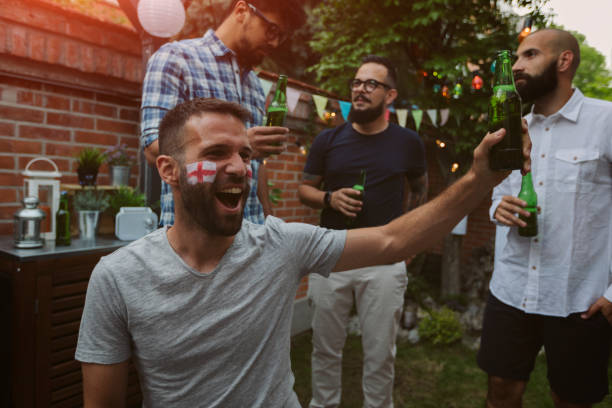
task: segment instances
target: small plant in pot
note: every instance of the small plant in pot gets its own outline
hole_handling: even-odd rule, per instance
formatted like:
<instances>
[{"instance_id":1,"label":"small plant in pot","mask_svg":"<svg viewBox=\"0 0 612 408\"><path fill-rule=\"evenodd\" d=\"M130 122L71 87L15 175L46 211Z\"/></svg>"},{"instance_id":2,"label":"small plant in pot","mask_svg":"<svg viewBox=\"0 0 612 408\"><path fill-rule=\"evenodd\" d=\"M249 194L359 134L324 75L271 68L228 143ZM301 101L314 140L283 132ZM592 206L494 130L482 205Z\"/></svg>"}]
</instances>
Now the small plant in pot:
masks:
<instances>
[{"instance_id":1,"label":"small plant in pot","mask_svg":"<svg viewBox=\"0 0 612 408\"><path fill-rule=\"evenodd\" d=\"M73 204L78 216L79 226L80 238L86 240L91 240L95 238L99 220L100 213L109 207L109 197L102 191L91 189L76 191Z\"/></svg>"},{"instance_id":2,"label":"small plant in pot","mask_svg":"<svg viewBox=\"0 0 612 408\"><path fill-rule=\"evenodd\" d=\"M77 170L79 182L82 186L91 186L96 184L96 180L99 168L104 161L105 157L104 153L97 148L86 147L77 156L77 163L78 165Z\"/></svg>"},{"instance_id":3,"label":"small plant in pot","mask_svg":"<svg viewBox=\"0 0 612 408\"><path fill-rule=\"evenodd\" d=\"M111 185L116 186L127 185L129 181L130 168L135 162L135 157L129 154L127 148L126 144L119 144L104 151L105 160L109 166Z\"/></svg>"},{"instance_id":4,"label":"small plant in pot","mask_svg":"<svg viewBox=\"0 0 612 408\"><path fill-rule=\"evenodd\" d=\"M139 192L139 191L127 186L122 186L114 192L110 197L109 202L109 210L114 218L117 213L119 212L121 207L142 207L146 206L146 198L144 194Z\"/></svg>"}]
</instances>

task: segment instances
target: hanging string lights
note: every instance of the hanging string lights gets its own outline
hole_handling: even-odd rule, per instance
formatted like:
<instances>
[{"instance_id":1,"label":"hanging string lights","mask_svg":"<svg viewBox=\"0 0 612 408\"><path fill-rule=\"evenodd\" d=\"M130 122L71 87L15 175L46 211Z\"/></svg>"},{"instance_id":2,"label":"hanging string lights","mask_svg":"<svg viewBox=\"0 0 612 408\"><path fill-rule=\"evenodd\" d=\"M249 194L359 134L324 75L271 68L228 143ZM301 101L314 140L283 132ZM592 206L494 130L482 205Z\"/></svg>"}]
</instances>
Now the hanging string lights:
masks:
<instances>
[{"instance_id":1,"label":"hanging string lights","mask_svg":"<svg viewBox=\"0 0 612 408\"><path fill-rule=\"evenodd\" d=\"M532 16L527 16L524 22L523 27L518 36L518 41L520 44L523 40L525 38L530 34L532 30L533 20Z\"/></svg>"}]
</instances>

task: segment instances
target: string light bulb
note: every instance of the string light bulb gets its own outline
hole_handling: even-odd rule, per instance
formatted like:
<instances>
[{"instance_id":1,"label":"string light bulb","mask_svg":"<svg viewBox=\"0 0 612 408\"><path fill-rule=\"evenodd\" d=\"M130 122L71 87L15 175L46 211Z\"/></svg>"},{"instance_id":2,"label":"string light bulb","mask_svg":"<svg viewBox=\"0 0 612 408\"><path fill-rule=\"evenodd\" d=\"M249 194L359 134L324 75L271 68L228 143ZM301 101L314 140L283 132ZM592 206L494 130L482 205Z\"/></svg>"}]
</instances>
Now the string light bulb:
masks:
<instances>
[{"instance_id":1,"label":"string light bulb","mask_svg":"<svg viewBox=\"0 0 612 408\"><path fill-rule=\"evenodd\" d=\"M519 32L518 39L519 43L520 43L531 33L532 29L533 20L531 16L527 16L524 23L523 28L520 33Z\"/></svg>"},{"instance_id":2,"label":"string light bulb","mask_svg":"<svg viewBox=\"0 0 612 408\"><path fill-rule=\"evenodd\" d=\"M455 162L456 163L453 163L451 168L451 172L455 173L458 169L459 168L459 164Z\"/></svg>"},{"instance_id":3,"label":"string light bulb","mask_svg":"<svg viewBox=\"0 0 612 408\"><path fill-rule=\"evenodd\" d=\"M461 96L463 92L463 87L460 80L458 80L458 81L455 85L453 91L453 98L455 99L459 99Z\"/></svg>"},{"instance_id":4,"label":"string light bulb","mask_svg":"<svg viewBox=\"0 0 612 408\"><path fill-rule=\"evenodd\" d=\"M472 84L472 89L475 90L479 90L483 88L484 82L482 78L479 74L478 71L474 71L473 74Z\"/></svg>"},{"instance_id":5,"label":"string light bulb","mask_svg":"<svg viewBox=\"0 0 612 408\"><path fill-rule=\"evenodd\" d=\"M446 145L445 142L441 141L438 139L436 141L437 146L441 148L445 148Z\"/></svg>"}]
</instances>

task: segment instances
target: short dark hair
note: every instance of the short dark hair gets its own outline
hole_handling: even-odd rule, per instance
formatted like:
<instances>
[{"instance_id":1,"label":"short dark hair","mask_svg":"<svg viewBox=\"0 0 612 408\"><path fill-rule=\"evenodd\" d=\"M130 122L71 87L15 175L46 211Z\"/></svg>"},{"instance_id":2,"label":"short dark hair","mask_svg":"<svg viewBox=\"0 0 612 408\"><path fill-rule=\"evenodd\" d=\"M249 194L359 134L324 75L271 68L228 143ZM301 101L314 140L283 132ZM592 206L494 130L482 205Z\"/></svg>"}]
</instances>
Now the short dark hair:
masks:
<instances>
[{"instance_id":1,"label":"short dark hair","mask_svg":"<svg viewBox=\"0 0 612 408\"><path fill-rule=\"evenodd\" d=\"M306 14L304 11L303 6L299 0L243 0L250 4L251 4L259 10L263 12L278 12L286 22L286 27L291 27L291 31L292 31L302 26L306 21ZM230 15L239 0L232 0L230 6L226 14L225 19Z\"/></svg>"},{"instance_id":2,"label":"short dark hair","mask_svg":"<svg viewBox=\"0 0 612 408\"><path fill-rule=\"evenodd\" d=\"M382 65L386 67L387 71L387 78L388 84L393 88L397 88L397 72L395 67L389 59L385 57L376 55L367 55L362 58L361 65L368 63L374 63Z\"/></svg>"},{"instance_id":3,"label":"short dark hair","mask_svg":"<svg viewBox=\"0 0 612 408\"><path fill-rule=\"evenodd\" d=\"M251 120L252 116L248 110L236 103L226 101L212 98L197 98L179 104L165 114L159 126L159 153L171 156L181 161L183 153L182 142L184 127L188 120L192 117L208 113L229 114L244 122Z\"/></svg>"}]
</instances>

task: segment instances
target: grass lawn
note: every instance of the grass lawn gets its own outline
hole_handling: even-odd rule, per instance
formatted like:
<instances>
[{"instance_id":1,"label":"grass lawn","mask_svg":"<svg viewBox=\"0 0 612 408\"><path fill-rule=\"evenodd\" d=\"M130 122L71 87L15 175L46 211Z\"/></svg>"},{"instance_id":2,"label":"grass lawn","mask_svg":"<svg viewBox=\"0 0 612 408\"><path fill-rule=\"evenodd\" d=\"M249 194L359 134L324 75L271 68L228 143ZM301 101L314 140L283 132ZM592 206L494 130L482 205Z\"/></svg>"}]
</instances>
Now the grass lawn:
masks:
<instances>
[{"instance_id":1,"label":"grass lawn","mask_svg":"<svg viewBox=\"0 0 612 408\"><path fill-rule=\"evenodd\" d=\"M486 391L486 376L477 366L475 360L475 352L460 344L447 347L438 347L421 343L414 345L407 342L400 342L397 349L394 399L396 408L422 407L427 408L483 408ZM362 348L359 336L349 336L344 350L342 382L343 386L342 408L362 407L361 375L362 371ZM311 394L311 383L310 358L312 347L310 331L296 336L292 339L291 352L292 367L296 378L295 389L302 406L307 407ZM525 395L524 408L554 408L548 393L548 386L546 377L545 356L539 356ZM612 407L612 399L609 395L597 408ZM609 372L612 379L612 365Z\"/></svg>"}]
</instances>

